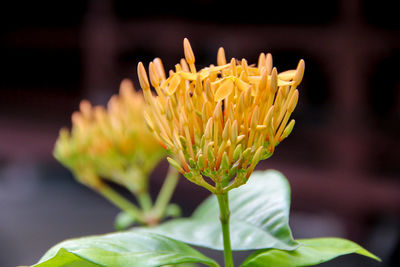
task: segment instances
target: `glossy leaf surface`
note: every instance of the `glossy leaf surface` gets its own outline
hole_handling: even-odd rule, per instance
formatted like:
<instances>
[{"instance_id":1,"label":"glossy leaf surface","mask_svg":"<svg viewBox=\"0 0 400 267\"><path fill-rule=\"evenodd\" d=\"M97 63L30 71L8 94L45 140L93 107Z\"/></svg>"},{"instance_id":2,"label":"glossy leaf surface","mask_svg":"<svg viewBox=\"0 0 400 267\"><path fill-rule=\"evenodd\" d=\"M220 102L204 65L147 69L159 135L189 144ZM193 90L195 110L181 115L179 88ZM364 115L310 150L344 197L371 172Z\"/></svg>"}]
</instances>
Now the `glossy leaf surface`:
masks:
<instances>
[{"instance_id":1,"label":"glossy leaf surface","mask_svg":"<svg viewBox=\"0 0 400 267\"><path fill-rule=\"evenodd\" d=\"M133 231L86 237L68 240L60 243L49 250L35 266L39 267L76 266L140 266L145 267L162 266L171 264L190 263L202 263L211 266L219 266L215 261L205 256L196 250L183 243L160 235L149 233L137 233Z\"/></svg>"},{"instance_id":2,"label":"glossy leaf surface","mask_svg":"<svg viewBox=\"0 0 400 267\"><path fill-rule=\"evenodd\" d=\"M286 267L309 266L316 265L330 260L339 256L348 254L355 253L380 261L380 259L357 244L351 241L339 238L317 238L311 239L298 240L302 245L294 251L286 251L274 249L269 249L256 252L249 256L243 264L242 267L254 267L275 266Z\"/></svg>"},{"instance_id":3,"label":"glossy leaf surface","mask_svg":"<svg viewBox=\"0 0 400 267\"><path fill-rule=\"evenodd\" d=\"M287 180L280 172L270 170L254 172L247 184L229 192L229 197L231 216L230 225L232 250L250 250L266 248L274 248L286 250L293 250L299 245L293 239L288 223L290 203L290 188ZM186 243L219 250L223 250L222 235L219 217L219 210L217 200L215 196L211 196L198 207L190 218L175 219L154 228L145 231L152 231Z\"/></svg>"}]
</instances>

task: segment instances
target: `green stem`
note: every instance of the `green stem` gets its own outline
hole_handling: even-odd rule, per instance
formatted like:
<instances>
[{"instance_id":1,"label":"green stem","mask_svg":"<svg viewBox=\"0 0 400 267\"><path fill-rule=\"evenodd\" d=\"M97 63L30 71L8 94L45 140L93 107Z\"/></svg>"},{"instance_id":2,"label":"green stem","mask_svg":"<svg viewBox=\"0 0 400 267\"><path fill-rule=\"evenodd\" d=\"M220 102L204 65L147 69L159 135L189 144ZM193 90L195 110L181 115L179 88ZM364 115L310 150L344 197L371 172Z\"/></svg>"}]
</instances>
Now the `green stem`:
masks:
<instances>
[{"instance_id":1,"label":"green stem","mask_svg":"<svg viewBox=\"0 0 400 267\"><path fill-rule=\"evenodd\" d=\"M167 175L155 203L154 207L154 211L155 215L159 218L162 218L169 203L178 182L179 176L178 172L174 167L170 166L169 167L168 173Z\"/></svg>"},{"instance_id":2,"label":"green stem","mask_svg":"<svg viewBox=\"0 0 400 267\"><path fill-rule=\"evenodd\" d=\"M152 206L152 200L150 195L148 191L147 190L142 192L141 192L137 194L137 197L138 201L144 212L151 210Z\"/></svg>"},{"instance_id":3,"label":"green stem","mask_svg":"<svg viewBox=\"0 0 400 267\"><path fill-rule=\"evenodd\" d=\"M136 168L131 168L123 174L123 178L125 186L135 197L139 203L140 207L145 213L151 210L153 203L150 195L148 191L148 177L142 169Z\"/></svg>"},{"instance_id":4,"label":"green stem","mask_svg":"<svg viewBox=\"0 0 400 267\"><path fill-rule=\"evenodd\" d=\"M104 184L100 186L97 190L100 194L106 198L116 206L125 212L130 214L135 218L142 222L143 222L143 219L140 210L133 204L125 198L111 188Z\"/></svg>"},{"instance_id":5,"label":"green stem","mask_svg":"<svg viewBox=\"0 0 400 267\"><path fill-rule=\"evenodd\" d=\"M233 260L231 246L230 238L229 217L230 217L229 204L228 193L224 193L222 194L218 194L216 195L218 200L220 211L220 220L222 229L223 237L224 251L225 267L234 267Z\"/></svg>"}]
</instances>

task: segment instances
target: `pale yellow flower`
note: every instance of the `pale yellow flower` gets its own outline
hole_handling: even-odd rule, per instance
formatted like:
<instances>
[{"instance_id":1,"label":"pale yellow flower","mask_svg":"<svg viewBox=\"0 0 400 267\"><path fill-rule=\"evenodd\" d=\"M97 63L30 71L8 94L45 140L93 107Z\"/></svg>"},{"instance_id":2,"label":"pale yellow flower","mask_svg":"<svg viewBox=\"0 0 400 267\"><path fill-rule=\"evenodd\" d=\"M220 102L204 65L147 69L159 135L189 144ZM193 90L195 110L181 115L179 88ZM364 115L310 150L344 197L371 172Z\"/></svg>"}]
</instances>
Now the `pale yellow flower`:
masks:
<instances>
[{"instance_id":1,"label":"pale yellow flower","mask_svg":"<svg viewBox=\"0 0 400 267\"><path fill-rule=\"evenodd\" d=\"M146 71L142 63L138 64L138 76L146 101L151 108L145 115L147 123L159 142L171 153L174 159L168 158L169 162L181 172L189 180L217 194L222 193L246 183L258 162L271 156L276 146L291 133L295 122L289 119L297 104L298 98L297 87L302 80L305 64L301 59L296 69L282 72L278 74L277 69L273 67L271 54L261 53L257 65L249 65L245 59L239 60L233 58L227 64L224 49L220 48L217 55L217 66L212 65L197 71L195 64L195 57L188 40L184 39L185 59L181 59L180 63L175 65L175 71L171 70L167 78L160 59L156 58L149 66L150 81L156 92L156 98L152 95ZM211 178L210 182L205 177Z\"/></svg>"},{"instance_id":2,"label":"pale yellow flower","mask_svg":"<svg viewBox=\"0 0 400 267\"><path fill-rule=\"evenodd\" d=\"M62 129L55 146L54 154L57 159L73 171L80 181L93 187L98 182L93 176L101 176L128 187L132 191L146 190L148 175L164 155L162 148L146 126L143 113L146 108L142 94L134 90L132 83L128 80L122 80L119 95L115 95L109 100L107 108L99 106L93 107L86 99L81 102L79 112L74 112L72 116L72 127L71 134L67 129ZM97 175L89 175L92 173Z\"/></svg>"}]
</instances>

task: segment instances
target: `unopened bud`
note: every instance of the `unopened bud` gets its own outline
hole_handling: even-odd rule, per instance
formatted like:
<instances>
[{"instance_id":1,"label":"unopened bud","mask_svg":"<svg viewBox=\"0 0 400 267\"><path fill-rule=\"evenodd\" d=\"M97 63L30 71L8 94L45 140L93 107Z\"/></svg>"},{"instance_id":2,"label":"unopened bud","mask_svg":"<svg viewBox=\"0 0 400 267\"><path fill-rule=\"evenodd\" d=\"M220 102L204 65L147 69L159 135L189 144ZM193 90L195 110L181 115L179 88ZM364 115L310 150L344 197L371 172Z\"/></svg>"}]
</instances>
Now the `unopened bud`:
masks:
<instances>
[{"instance_id":1,"label":"unopened bud","mask_svg":"<svg viewBox=\"0 0 400 267\"><path fill-rule=\"evenodd\" d=\"M183 57L180 61L180 65L181 65L183 71L190 72L189 66L188 65L185 59Z\"/></svg>"},{"instance_id":2,"label":"unopened bud","mask_svg":"<svg viewBox=\"0 0 400 267\"><path fill-rule=\"evenodd\" d=\"M181 135L179 135L179 139L182 145L182 147L187 147L187 141L185 137Z\"/></svg>"},{"instance_id":3,"label":"unopened bud","mask_svg":"<svg viewBox=\"0 0 400 267\"><path fill-rule=\"evenodd\" d=\"M252 89L250 86L245 93L244 102L246 108L250 107L252 98Z\"/></svg>"},{"instance_id":4,"label":"unopened bud","mask_svg":"<svg viewBox=\"0 0 400 267\"><path fill-rule=\"evenodd\" d=\"M277 93L276 92L278 87L277 86L278 80L277 73L277 69L275 68L272 69L270 84L271 92L273 94Z\"/></svg>"},{"instance_id":5,"label":"unopened bud","mask_svg":"<svg viewBox=\"0 0 400 267\"><path fill-rule=\"evenodd\" d=\"M239 143L247 136L243 135L239 135L237 139L237 143Z\"/></svg>"},{"instance_id":6,"label":"unopened bud","mask_svg":"<svg viewBox=\"0 0 400 267\"><path fill-rule=\"evenodd\" d=\"M248 68L248 64L246 59L242 59L241 62L242 68L245 76L247 77L245 77L246 79L249 74Z\"/></svg>"},{"instance_id":7,"label":"unopened bud","mask_svg":"<svg viewBox=\"0 0 400 267\"><path fill-rule=\"evenodd\" d=\"M304 73L305 67L305 63L303 59L301 59L298 64L297 68L296 69L296 73L293 80L294 80L296 85L300 84L300 83L302 80Z\"/></svg>"},{"instance_id":8,"label":"unopened bud","mask_svg":"<svg viewBox=\"0 0 400 267\"><path fill-rule=\"evenodd\" d=\"M239 99L238 110L239 113L242 113L244 110L245 105L244 96L244 92L242 92Z\"/></svg>"},{"instance_id":9,"label":"unopened bud","mask_svg":"<svg viewBox=\"0 0 400 267\"><path fill-rule=\"evenodd\" d=\"M259 114L258 110L258 106L256 106L254 110L251 118L250 127L253 130L255 130L257 126L258 122L258 118Z\"/></svg>"},{"instance_id":10,"label":"unopened bud","mask_svg":"<svg viewBox=\"0 0 400 267\"><path fill-rule=\"evenodd\" d=\"M212 138L212 129L213 123L213 119L211 116L208 121L205 129L205 133L204 135L206 139L207 140L211 140Z\"/></svg>"},{"instance_id":11,"label":"unopened bud","mask_svg":"<svg viewBox=\"0 0 400 267\"><path fill-rule=\"evenodd\" d=\"M222 138L224 141L228 141L230 128L231 128L230 126L231 124L229 118L228 120L225 124L225 126L222 134Z\"/></svg>"},{"instance_id":12,"label":"unopened bud","mask_svg":"<svg viewBox=\"0 0 400 267\"><path fill-rule=\"evenodd\" d=\"M195 85L195 89L196 95L201 96L203 91L203 88L202 83L200 77L200 75L197 75Z\"/></svg>"},{"instance_id":13,"label":"unopened bud","mask_svg":"<svg viewBox=\"0 0 400 267\"><path fill-rule=\"evenodd\" d=\"M184 40L184 52L186 60L188 63L189 64L193 64L195 63L195 59L194 54L189 41L186 37Z\"/></svg>"},{"instance_id":14,"label":"unopened bud","mask_svg":"<svg viewBox=\"0 0 400 267\"><path fill-rule=\"evenodd\" d=\"M228 156L226 152L224 152L222 158L220 168L224 170L229 168L229 160Z\"/></svg>"},{"instance_id":15,"label":"unopened bud","mask_svg":"<svg viewBox=\"0 0 400 267\"><path fill-rule=\"evenodd\" d=\"M216 120L220 119L222 115L222 103L223 102L219 101L216 106L213 113L213 116L215 119Z\"/></svg>"},{"instance_id":16,"label":"unopened bud","mask_svg":"<svg viewBox=\"0 0 400 267\"><path fill-rule=\"evenodd\" d=\"M237 145L234 151L233 156L233 160L235 161L239 158L242 153L242 145L240 144L238 145Z\"/></svg>"},{"instance_id":17,"label":"unopened bud","mask_svg":"<svg viewBox=\"0 0 400 267\"><path fill-rule=\"evenodd\" d=\"M149 74L151 83L153 87L157 87L159 86L160 78L159 78L157 73L156 68L153 62L150 62L149 65Z\"/></svg>"},{"instance_id":18,"label":"unopened bud","mask_svg":"<svg viewBox=\"0 0 400 267\"><path fill-rule=\"evenodd\" d=\"M232 73L233 76L237 76L236 62L235 58L232 58L230 62Z\"/></svg>"},{"instance_id":19,"label":"unopened bud","mask_svg":"<svg viewBox=\"0 0 400 267\"><path fill-rule=\"evenodd\" d=\"M140 85L143 90L150 90L150 87L146 71L144 67L142 62L139 62L137 70L138 74L139 81Z\"/></svg>"},{"instance_id":20,"label":"unopened bud","mask_svg":"<svg viewBox=\"0 0 400 267\"><path fill-rule=\"evenodd\" d=\"M209 163L210 161L210 163L215 161L214 152L211 144L209 144L207 150L207 159Z\"/></svg>"},{"instance_id":21,"label":"unopened bud","mask_svg":"<svg viewBox=\"0 0 400 267\"><path fill-rule=\"evenodd\" d=\"M260 82L258 86L258 88L260 91L265 90L266 86L267 86L268 76L266 69L263 69L262 73L261 74L261 78Z\"/></svg>"},{"instance_id":22,"label":"unopened bud","mask_svg":"<svg viewBox=\"0 0 400 267\"><path fill-rule=\"evenodd\" d=\"M266 66L267 74L270 74L273 66L273 61L272 56L269 52L266 56Z\"/></svg>"},{"instance_id":23,"label":"unopened bud","mask_svg":"<svg viewBox=\"0 0 400 267\"><path fill-rule=\"evenodd\" d=\"M83 117L89 119L92 115L92 107L91 103L87 100L82 100L80 103L80 110Z\"/></svg>"},{"instance_id":24,"label":"unopened bud","mask_svg":"<svg viewBox=\"0 0 400 267\"><path fill-rule=\"evenodd\" d=\"M183 150L182 143L181 145L180 139L176 131L174 131L172 136L172 140L176 148L180 149L178 150Z\"/></svg>"},{"instance_id":25,"label":"unopened bud","mask_svg":"<svg viewBox=\"0 0 400 267\"><path fill-rule=\"evenodd\" d=\"M296 106L298 101L298 97L299 95L298 90L296 90L291 98L287 109L289 113L292 113L294 110Z\"/></svg>"},{"instance_id":26,"label":"unopened bud","mask_svg":"<svg viewBox=\"0 0 400 267\"><path fill-rule=\"evenodd\" d=\"M189 113L192 112L193 108L193 104L191 99L191 95L192 93L188 90L185 95L186 101L185 103L187 110Z\"/></svg>"},{"instance_id":27,"label":"unopened bud","mask_svg":"<svg viewBox=\"0 0 400 267\"><path fill-rule=\"evenodd\" d=\"M144 114L144 116L145 122L149 130L153 132L154 130L154 124L151 119L149 115L145 110L143 114Z\"/></svg>"},{"instance_id":28,"label":"unopened bud","mask_svg":"<svg viewBox=\"0 0 400 267\"><path fill-rule=\"evenodd\" d=\"M240 155L239 158L233 163L231 167L230 172L236 171L240 165L242 161L242 157Z\"/></svg>"},{"instance_id":29,"label":"unopened bud","mask_svg":"<svg viewBox=\"0 0 400 267\"><path fill-rule=\"evenodd\" d=\"M237 141L238 133L238 125L236 120L235 120L232 125L231 130L231 143L235 145Z\"/></svg>"},{"instance_id":30,"label":"unopened bud","mask_svg":"<svg viewBox=\"0 0 400 267\"><path fill-rule=\"evenodd\" d=\"M293 118L290 122L285 128L281 137L282 140L288 137L291 133L293 129L295 124L295 120Z\"/></svg>"},{"instance_id":31,"label":"unopened bud","mask_svg":"<svg viewBox=\"0 0 400 267\"><path fill-rule=\"evenodd\" d=\"M223 47L221 47L218 49L217 58L217 63L219 66L228 64L226 62L225 51Z\"/></svg>"},{"instance_id":32,"label":"unopened bud","mask_svg":"<svg viewBox=\"0 0 400 267\"><path fill-rule=\"evenodd\" d=\"M204 169L205 164L204 160L204 156L203 154L199 154L197 161L197 165L201 170Z\"/></svg>"},{"instance_id":33,"label":"unopened bud","mask_svg":"<svg viewBox=\"0 0 400 267\"><path fill-rule=\"evenodd\" d=\"M251 153L251 148L250 147L246 149L245 149L242 154L244 159L245 160L249 159L249 157Z\"/></svg>"},{"instance_id":34,"label":"unopened bud","mask_svg":"<svg viewBox=\"0 0 400 267\"><path fill-rule=\"evenodd\" d=\"M167 157L167 160L172 167L173 167L181 173L184 173L184 170L183 169L178 162L177 162L173 159L169 157Z\"/></svg>"},{"instance_id":35,"label":"unopened bud","mask_svg":"<svg viewBox=\"0 0 400 267\"><path fill-rule=\"evenodd\" d=\"M132 81L129 79L126 78L121 81L119 92L120 96L125 99L129 99L133 98L135 93L134 92L134 87Z\"/></svg>"},{"instance_id":36,"label":"unopened bud","mask_svg":"<svg viewBox=\"0 0 400 267\"><path fill-rule=\"evenodd\" d=\"M260 53L258 61L258 68L264 67L266 63L266 57L264 53Z\"/></svg>"},{"instance_id":37,"label":"unopened bud","mask_svg":"<svg viewBox=\"0 0 400 267\"><path fill-rule=\"evenodd\" d=\"M264 121L264 125L270 125L272 124L272 120L274 112L274 106L271 106L270 109L269 109Z\"/></svg>"},{"instance_id":38,"label":"unopened bud","mask_svg":"<svg viewBox=\"0 0 400 267\"><path fill-rule=\"evenodd\" d=\"M254 155L251 163L252 165L256 165L262 158L263 148L264 150L263 146L260 146L256 151Z\"/></svg>"},{"instance_id":39,"label":"unopened bud","mask_svg":"<svg viewBox=\"0 0 400 267\"><path fill-rule=\"evenodd\" d=\"M165 71L163 65L163 64L160 58L155 58L153 61L155 65L158 75L158 78L159 76L161 80L165 80L166 78Z\"/></svg>"}]
</instances>

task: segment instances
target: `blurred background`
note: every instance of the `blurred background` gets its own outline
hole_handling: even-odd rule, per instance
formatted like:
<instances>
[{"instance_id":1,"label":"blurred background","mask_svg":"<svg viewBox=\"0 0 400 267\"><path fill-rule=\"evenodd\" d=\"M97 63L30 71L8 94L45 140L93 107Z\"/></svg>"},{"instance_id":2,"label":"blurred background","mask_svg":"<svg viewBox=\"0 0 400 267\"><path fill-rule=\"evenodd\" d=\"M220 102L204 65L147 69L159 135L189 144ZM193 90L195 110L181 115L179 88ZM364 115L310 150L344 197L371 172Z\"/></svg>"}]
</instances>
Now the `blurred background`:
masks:
<instances>
[{"instance_id":1,"label":"blurred background","mask_svg":"<svg viewBox=\"0 0 400 267\"><path fill-rule=\"evenodd\" d=\"M295 68L300 57L306 61L305 77L300 87L299 105L293 116L296 120L296 130L277 149L273 157L259 165L258 169L277 168L289 178L292 188L292 203L291 224L295 237L340 236L356 241L382 258L381 264L359 256L342 257L321 266L400 266L400 67L400 26L396 1L329 0L240 2L203 0L185 1L171 1L163 5L153 1L136 2L127 0L31 1L2 1L0 9L1 30L0 41L0 266L33 265L49 247L66 238L111 232L117 209L99 196L75 181L69 172L53 159L52 150L60 127L70 125L70 116L84 97L96 104L105 104L111 95L118 92L119 83L124 78L131 78L137 86L136 69L138 61L148 62L155 57L161 57L167 70L172 68L183 55L182 41L185 36L190 39L199 66L215 63L217 50L222 45L228 57L244 58L255 64L260 52L271 52L278 71ZM209 194L182 178L173 201L181 205L186 216ZM152 191L156 195L168 166L164 161L152 175ZM221 254L216 252L216 258L222 259Z\"/></svg>"}]
</instances>

